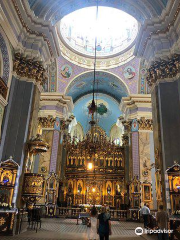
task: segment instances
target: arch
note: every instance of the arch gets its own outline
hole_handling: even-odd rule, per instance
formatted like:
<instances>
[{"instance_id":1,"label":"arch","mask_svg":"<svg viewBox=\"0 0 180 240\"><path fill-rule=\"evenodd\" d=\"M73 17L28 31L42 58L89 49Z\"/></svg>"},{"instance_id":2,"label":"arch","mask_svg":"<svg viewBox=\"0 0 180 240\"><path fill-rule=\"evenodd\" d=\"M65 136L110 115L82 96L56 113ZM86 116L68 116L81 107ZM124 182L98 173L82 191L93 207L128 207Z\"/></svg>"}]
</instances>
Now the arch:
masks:
<instances>
[{"instance_id":1,"label":"arch","mask_svg":"<svg viewBox=\"0 0 180 240\"><path fill-rule=\"evenodd\" d=\"M71 0L73 1L67 0L66 2L59 0L54 0L53 3L51 1L43 0L29 0L29 3L30 7L34 12L34 14L40 18L47 20L52 22L52 24L56 24L59 21L66 15L72 12L82 8L94 6L96 5L96 1L92 0L86 0L82 1L76 0ZM140 22L144 22L146 18L147 19L150 19L151 17L155 17L161 14L163 10L166 6L168 0L135 0L137 1L131 0L118 0L120 1L112 0L99 0L99 5L101 6L105 6L117 8L126 12L133 16Z\"/></svg>"},{"instance_id":2,"label":"arch","mask_svg":"<svg viewBox=\"0 0 180 240\"><path fill-rule=\"evenodd\" d=\"M10 86L12 77L12 55L11 50L8 39L2 27L0 27L0 48L2 60L2 67L1 65L2 71L2 78L5 83L9 89Z\"/></svg>"},{"instance_id":3,"label":"arch","mask_svg":"<svg viewBox=\"0 0 180 240\"><path fill-rule=\"evenodd\" d=\"M104 93L112 97L118 101L119 102L120 102L122 97L130 94L130 91L126 83L118 76L116 74L105 71L98 70L97 72L96 70L96 80L98 80L98 91L96 92L103 93ZM65 95L68 95L72 97L74 102L75 102L80 98L85 95L92 93L92 88L90 91L90 87L92 83L93 79L93 71L91 70L92 71L87 71L80 74L72 79L66 87L65 91ZM77 87L78 89L79 87L79 93L78 91Z\"/></svg>"}]
</instances>

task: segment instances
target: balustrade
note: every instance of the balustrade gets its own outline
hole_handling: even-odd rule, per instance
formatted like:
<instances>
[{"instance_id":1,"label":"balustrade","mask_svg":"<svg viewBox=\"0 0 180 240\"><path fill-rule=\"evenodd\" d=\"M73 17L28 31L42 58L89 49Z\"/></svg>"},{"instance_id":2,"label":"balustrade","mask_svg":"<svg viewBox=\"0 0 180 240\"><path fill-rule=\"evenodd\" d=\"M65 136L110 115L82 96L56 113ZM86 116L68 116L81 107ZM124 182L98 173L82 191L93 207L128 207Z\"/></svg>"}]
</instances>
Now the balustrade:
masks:
<instances>
[{"instance_id":1,"label":"balustrade","mask_svg":"<svg viewBox=\"0 0 180 240\"><path fill-rule=\"evenodd\" d=\"M56 216L59 217L64 217L73 218L78 217L78 216L81 211L81 209L79 208L70 208L62 207L58 207L56 210Z\"/></svg>"}]
</instances>

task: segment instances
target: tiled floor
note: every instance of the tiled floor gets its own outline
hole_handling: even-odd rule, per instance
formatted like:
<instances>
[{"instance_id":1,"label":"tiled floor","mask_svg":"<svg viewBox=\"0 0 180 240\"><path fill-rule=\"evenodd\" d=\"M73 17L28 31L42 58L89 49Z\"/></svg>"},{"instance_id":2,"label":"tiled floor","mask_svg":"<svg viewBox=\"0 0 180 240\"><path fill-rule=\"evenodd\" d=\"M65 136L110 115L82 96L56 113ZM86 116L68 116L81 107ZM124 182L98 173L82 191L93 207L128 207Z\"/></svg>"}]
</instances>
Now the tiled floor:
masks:
<instances>
[{"instance_id":1,"label":"tiled floor","mask_svg":"<svg viewBox=\"0 0 180 240\"><path fill-rule=\"evenodd\" d=\"M81 224L77 225L76 226L77 221L76 220L68 219L43 219L42 222L42 227L37 233L33 230L28 230L28 231L17 236L17 235L13 237L1 237L1 240L42 240L46 239L51 240L87 240L87 228L86 226ZM110 238L110 240L116 240L120 239L133 240L133 239L140 240L150 240L154 240L158 238L155 236L150 236L146 235L138 236L135 233L135 228L138 227L142 227L142 223L128 222L112 222L112 234Z\"/></svg>"}]
</instances>

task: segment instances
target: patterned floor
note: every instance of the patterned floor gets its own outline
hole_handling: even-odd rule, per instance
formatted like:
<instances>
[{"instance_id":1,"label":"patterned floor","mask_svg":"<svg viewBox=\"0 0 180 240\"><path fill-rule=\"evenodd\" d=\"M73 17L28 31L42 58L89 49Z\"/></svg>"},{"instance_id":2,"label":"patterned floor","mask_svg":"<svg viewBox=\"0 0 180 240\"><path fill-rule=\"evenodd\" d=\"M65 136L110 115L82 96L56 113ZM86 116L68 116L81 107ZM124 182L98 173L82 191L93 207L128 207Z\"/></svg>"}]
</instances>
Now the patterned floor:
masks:
<instances>
[{"instance_id":1,"label":"patterned floor","mask_svg":"<svg viewBox=\"0 0 180 240\"><path fill-rule=\"evenodd\" d=\"M28 230L28 231L17 236L17 235L13 237L1 237L1 240L35 240L42 240L46 239L51 240L87 240L87 227L79 222L81 224L77 225L76 226L77 221L76 220L68 219L43 219L42 222L42 227L37 233L33 230ZM143 235L139 237L135 234L135 228L138 227L142 227L142 223L128 222L112 222L112 236L109 238L113 240L123 239L130 240L137 239L137 240L141 239L141 240L145 239L149 240L154 239L152 240L157 239L156 236L151 236Z\"/></svg>"}]
</instances>

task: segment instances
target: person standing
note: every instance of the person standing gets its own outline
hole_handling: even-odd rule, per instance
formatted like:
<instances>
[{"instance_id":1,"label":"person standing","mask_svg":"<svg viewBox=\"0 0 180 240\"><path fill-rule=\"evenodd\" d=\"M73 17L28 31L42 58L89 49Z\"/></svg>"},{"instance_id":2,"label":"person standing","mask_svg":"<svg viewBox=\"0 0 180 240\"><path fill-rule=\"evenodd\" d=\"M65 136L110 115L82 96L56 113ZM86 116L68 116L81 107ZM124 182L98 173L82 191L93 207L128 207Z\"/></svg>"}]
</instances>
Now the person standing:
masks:
<instances>
[{"instance_id":1,"label":"person standing","mask_svg":"<svg viewBox=\"0 0 180 240\"><path fill-rule=\"evenodd\" d=\"M144 228L147 228L148 224L149 217L150 211L149 207L146 205L146 202L143 207L140 211L141 216L142 215L144 222Z\"/></svg>"},{"instance_id":2,"label":"person standing","mask_svg":"<svg viewBox=\"0 0 180 240\"><path fill-rule=\"evenodd\" d=\"M163 205L160 205L159 208L159 210L156 215L156 219L158 227L161 230L168 230L168 216L167 212L163 211ZM158 239L161 240L168 240L169 238L168 233L158 233Z\"/></svg>"},{"instance_id":3,"label":"person standing","mask_svg":"<svg viewBox=\"0 0 180 240\"><path fill-rule=\"evenodd\" d=\"M107 215L106 209L107 208L103 206L101 209L101 214L99 214L97 221L97 234L99 234L100 240L109 240L109 235L113 234L112 233L111 228L111 223L110 218L108 213Z\"/></svg>"},{"instance_id":4,"label":"person standing","mask_svg":"<svg viewBox=\"0 0 180 240\"><path fill-rule=\"evenodd\" d=\"M93 206L91 210L90 226L89 228L88 226L87 234L88 240L97 240L98 238L98 236L96 232L97 218L97 210L95 206Z\"/></svg>"}]
</instances>

